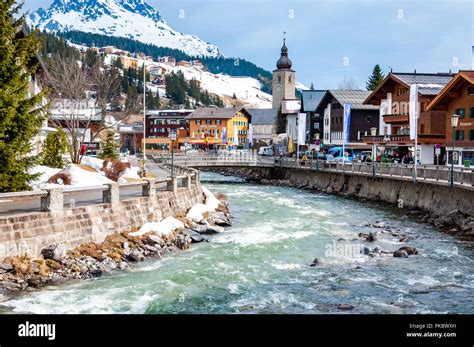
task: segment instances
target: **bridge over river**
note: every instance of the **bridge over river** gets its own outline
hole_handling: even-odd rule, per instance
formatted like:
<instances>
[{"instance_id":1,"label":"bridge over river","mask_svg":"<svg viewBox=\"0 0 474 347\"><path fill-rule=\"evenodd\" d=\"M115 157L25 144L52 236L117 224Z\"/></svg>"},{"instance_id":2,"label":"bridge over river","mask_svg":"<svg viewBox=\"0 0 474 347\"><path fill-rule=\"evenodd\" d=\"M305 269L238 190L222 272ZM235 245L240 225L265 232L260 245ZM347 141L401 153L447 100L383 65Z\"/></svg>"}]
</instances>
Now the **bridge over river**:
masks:
<instances>
[{"instance_id":1,"label":"bridge over river","mask_svg":"<svg viewBox=\"0 0 474 347\"><path fill-rule=\"evenodd\" d=\"M258 155L254 152L245 151L241 152L224 152L220 153L210 152L199 152L175 154L165 162L173 165L176 169L189 167L201 169L210 168L274 168L298 170L317 172L338 173L342 175L355 175L360 176L386 178L398 180L428 183L447 186L451 185L451 177L453 177L453 186L470 190L474 190L474 177L472 168L456 167L451 173L451 167L431 165L417 165L415 170L415 164L370 163L364 162L341 162L317 160L298 160L294 158L265 157Z\"/></svg>"}]
</instances>

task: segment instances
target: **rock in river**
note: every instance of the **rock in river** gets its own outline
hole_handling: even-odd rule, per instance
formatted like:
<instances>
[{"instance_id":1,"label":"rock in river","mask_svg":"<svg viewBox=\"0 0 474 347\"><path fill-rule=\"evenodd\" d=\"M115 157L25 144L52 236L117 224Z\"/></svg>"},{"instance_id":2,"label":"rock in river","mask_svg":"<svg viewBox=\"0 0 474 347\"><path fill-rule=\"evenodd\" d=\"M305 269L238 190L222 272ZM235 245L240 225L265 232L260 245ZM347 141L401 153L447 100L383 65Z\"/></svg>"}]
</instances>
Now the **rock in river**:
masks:
<instances>
[{"instance_id":1,"label":"rock in river","mask_svg":"<svg viewBox=\"0 0 474 347\"><path fill-rule=\"evenodd\" d=\"M320 259L316 257L313 261L310 266L314 267L315 266L320 266L324 265L323 261Z\"/></svg>"},{"instance_id":2,"label":"rock in river","mask_svg":"<svg viewBox=\"0 0 474 347\"><path fill-rule=\"evenodd\" d=\"M128 259L131 261L135 261L136 262L145 260L143 254L138 251L133 251L128 255Z\"/></svg>"},{"instance_id":3,"label":"rock in river","mask_svg":"<svg viewBox=\"0 0 474 347\"><path fill-rule=\"evenodd\" d=\"M186 229L183 233L192 239L192 243L197 243L209 240L207 238L203 236L199 233L191 229Z\"/></svg>"},{"instance_id":4,"label":"rock in river","mask_svg":"<svg viewBox=\"0 0 474 347\"><path fill-rule=\"evenodd\" d=\"M408 257L408 253L404 250L398 250L394 252L393 251L393 256L396 257L402 257L406 258Z\"/></svg>"},{"instance_id":5,"label":"rock in river","mask_svg":"<svg viewBox=\"0 0 474 347\"><path fill-rule=\"evenodd\" d=\"M402 251L402 250L407 252L408 255L414 255L418 254L418 252L416 248L409 246L404 246L398 249L400 250L397 251Z\"/></svg>"},{"instance_id":6,"label":"rock in river","mask_svg":"<svg viewBox=\"0 0 474 347\"><path fill-rule=\"evenodd\" d=\"M66 249L63 244L56 243L44 248L41 252L42 256L43 255L44 259L52 259L57 261L64 257L66 253Z\"/></svg>"}]
</instances>

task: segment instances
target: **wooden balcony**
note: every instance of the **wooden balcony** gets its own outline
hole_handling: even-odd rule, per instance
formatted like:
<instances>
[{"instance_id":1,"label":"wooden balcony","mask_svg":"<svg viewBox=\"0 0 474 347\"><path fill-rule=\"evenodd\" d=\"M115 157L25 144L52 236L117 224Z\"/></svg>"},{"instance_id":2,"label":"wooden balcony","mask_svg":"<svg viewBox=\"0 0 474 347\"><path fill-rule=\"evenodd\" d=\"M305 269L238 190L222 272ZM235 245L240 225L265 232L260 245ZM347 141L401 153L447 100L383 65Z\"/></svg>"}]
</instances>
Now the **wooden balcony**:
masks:
<instances>
[{"instance_id":1,"label":"wooden balcony","mask_svg":"<svg viewBox=\"0 0 474 347\"><path fill-rule=\"evenodd\" d=\"M390 124L405 124L409 123L409 116L407 115L400 114L394 115L390 114L392 115L383 115L383 119L385 123Z\"/></svg>"}]
</instances>

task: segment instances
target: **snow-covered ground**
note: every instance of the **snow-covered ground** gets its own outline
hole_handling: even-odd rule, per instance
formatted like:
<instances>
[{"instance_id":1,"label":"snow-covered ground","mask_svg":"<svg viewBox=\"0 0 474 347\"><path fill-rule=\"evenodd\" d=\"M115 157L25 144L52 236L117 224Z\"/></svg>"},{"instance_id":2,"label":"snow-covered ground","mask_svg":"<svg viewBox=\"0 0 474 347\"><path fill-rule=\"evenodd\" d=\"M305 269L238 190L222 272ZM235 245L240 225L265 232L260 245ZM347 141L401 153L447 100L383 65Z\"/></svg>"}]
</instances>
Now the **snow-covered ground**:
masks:
<instances>
[{"instance_id":1,"label":"snow-covered ground","mask_svg":"<svg viewBox=\"0 0 474 347\"><path fill-rule=\"evenodd\" d=\"M204 219L203 214L209 212L215 211L219 207L220 202L211 191L206 188L207 187L202 186L202 190L206 197L205 204L199 203L191 208L187 213L186 217L196 222L200 222Z\"/></svg>"},{"instance_id":2,"label":"snow-covered ground","mask_svg":"<svg viewBox=\"0 0 474 347\"><path fill-rule=\"evenodd\" d=\"M171 234L175 230L179 228L184 228L184 223L177 219L170 216L159 222L150 222L145 224L136 232L130 233L131 236L139 236L143 235L147 233L153 232L161 236L165 236Z\"/></svg>"},{"instance_id":3,"label":"snow-covered ground","mask_svg":"<svg viewBox=\"0 0 474 347\"><path fill-rule=\"evenodd\" d=\"M102 170L103 160L91 157L83 157L81 164L90 168L91 170L84 169L74 164L67 165L65 169L52 168L45 166L35 166L28 172L33 173L40 173L39 178L30 184L33 189L41 189L59 187L88 187L101 185L113 182L107 178ZM71 175L71 185L56 184L46 183L50 178L63 170ZM129 180L141 179L138 173L139 167L132 167L126 169L119 179L118 183L125 183Z\"/></svg>"},{"instance_id":4,"label":"snow-covered ground","mask_svg":"<svg viewBox=\"0 0 474 347\"><path fill-rule=\"evenodd\" d=\"M257 79L245 76L241 77L231 76L223 74L216 74L206 71L199 67L193 66L171 66L164 63L151 62L147 62L148 65L159 66L169 71L168 73L181 71L186 80L196 79L201 82L201 88L207 90L211 93L232 98L235 92L236 97L246 103L251 107L258 108L272 108L272 95L261 91L262 85ZM146 85L155 92L160 92L160 95L164 95L164 89L151 84Z\"/></svg>"},{"instance_id":5,"label":"snow-covered ground","mask_svg":"<svg viewBox=\"0 0 474 347\"><path fill-rule=\"evenodd\" d=\"M140 236L148 233L153 232L161 236L165 236L170 234L177 229L184 228L184 223L176 218L170 216L159 222L150 222L145 224L137 231L129 234L132 236ZM196 222L200 222L204 219L203 214L204 213L216 211L219 206L220 202L210 190L203 186L202 185L202 190L206 197L205 204L199 203L191 208L187 213L186 217Z\"/></svg>"}]
</instances>

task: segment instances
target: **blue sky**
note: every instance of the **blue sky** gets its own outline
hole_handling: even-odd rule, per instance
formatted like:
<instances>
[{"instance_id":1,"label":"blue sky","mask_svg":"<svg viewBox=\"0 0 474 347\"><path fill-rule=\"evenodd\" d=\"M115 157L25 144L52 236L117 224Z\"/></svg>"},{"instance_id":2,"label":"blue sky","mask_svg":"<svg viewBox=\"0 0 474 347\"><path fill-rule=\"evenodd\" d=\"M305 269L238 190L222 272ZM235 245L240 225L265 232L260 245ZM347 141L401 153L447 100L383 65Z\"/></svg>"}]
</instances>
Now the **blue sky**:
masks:
<instances>
[{"instance_id":1,"label":"blue sky","mask_svg":"<svg viewBox=\"0 0 474 347\"><path fill-rule=\"evenodd\" d=\"M474 35L474 1L464 0L296 0L291 1L275 0L146 0L157 7L165 20L176 30L197 36L218 46L225 56L238 56L249 60L266 69L272 71L279 56L283 32L287 32L289 55L297 74L297 80L308 85L313 82L317 89L337 88L341 81L346 78L353 79L360 88L365 88L365 83L374 65L378 63L386 73L392 67L394 71L445 72L471 68L472 59L471 55ZM49 5L53 0L26 0L25 8L31 10ZM180 11L184 11L184 18L179 17Z\"/></svg>"}]
</instances>

